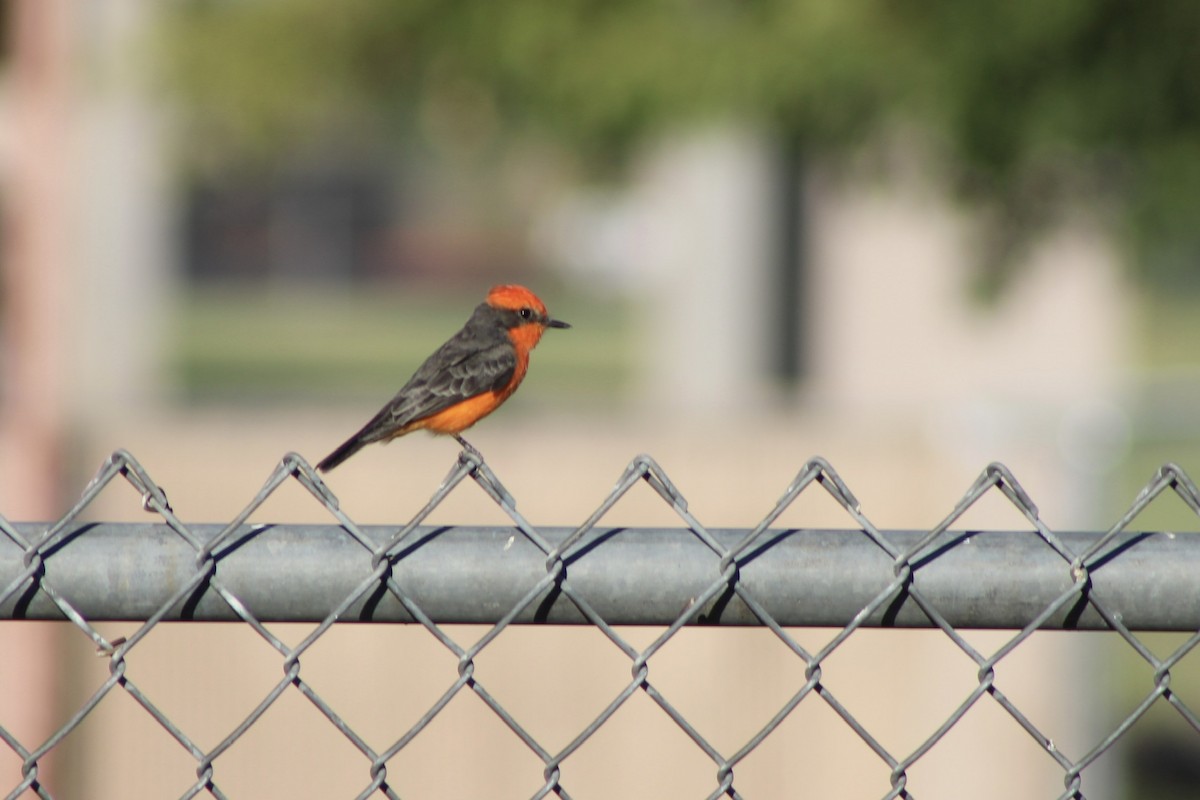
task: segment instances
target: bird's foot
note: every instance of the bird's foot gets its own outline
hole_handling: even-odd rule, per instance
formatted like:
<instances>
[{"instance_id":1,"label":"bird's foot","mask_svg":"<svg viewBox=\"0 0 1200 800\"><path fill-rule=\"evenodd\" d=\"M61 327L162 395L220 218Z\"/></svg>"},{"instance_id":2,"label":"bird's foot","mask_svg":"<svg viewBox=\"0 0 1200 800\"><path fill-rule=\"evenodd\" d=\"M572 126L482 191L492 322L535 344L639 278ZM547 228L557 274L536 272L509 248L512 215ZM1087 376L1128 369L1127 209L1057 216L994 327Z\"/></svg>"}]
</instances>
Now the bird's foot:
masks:
<instances>
[{"instance_id":1,"label":"bird's foot","mask_svg":"<svg viewBox=\"0 0 1200 800\"><path fill-rule=\"evenodd\" d=\"M456 440L462 447L465 453L472 457L481 464L484 460L483 457L479 450L477 449L461 436L457 434L452 434Z\"/></svg>"}]
</instances>

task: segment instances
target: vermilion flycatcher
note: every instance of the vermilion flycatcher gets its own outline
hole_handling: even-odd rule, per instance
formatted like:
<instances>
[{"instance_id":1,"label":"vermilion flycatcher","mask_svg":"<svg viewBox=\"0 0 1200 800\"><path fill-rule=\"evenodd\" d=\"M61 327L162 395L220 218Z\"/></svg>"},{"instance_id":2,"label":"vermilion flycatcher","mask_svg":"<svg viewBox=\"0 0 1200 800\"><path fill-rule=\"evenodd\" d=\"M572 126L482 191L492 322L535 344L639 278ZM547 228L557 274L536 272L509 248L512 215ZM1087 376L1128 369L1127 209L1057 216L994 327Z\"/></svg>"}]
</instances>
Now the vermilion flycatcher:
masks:
<instances>
[{"instance_id":1,"label":"vermilion flycatcher","mask_svg":"<svg viewBox=\"0 0 1200 800\"><path fill-rule=\"evenodd\" d=\"M460 434L502 404L518 388L528 369L529 355L547 328L569 328L569 324L549 317L544 303L527 288L516 285L502 285L491 288L484 303L478 305L465 325L426 360L396 395L363 428L316 465L319 470L330 471L369 443L390 440L419 429L453 436L465 449L478 453Z\"/></svg>"}]
</instances>

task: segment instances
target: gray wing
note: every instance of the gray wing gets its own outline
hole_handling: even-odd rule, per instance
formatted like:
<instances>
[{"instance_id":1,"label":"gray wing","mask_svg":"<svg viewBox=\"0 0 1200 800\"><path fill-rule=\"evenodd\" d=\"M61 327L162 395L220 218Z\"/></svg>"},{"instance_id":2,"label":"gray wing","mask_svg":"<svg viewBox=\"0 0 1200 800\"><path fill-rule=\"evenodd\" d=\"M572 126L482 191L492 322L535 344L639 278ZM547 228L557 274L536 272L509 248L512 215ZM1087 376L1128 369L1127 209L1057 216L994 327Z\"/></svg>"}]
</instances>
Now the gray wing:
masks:
<instances>
[{"instance_id":1,"label":"gray wing","mask_svg":"<svg viewBox=\"0 0 1200 800\"><path fill-rule=\"evenodd\" d=\"M455 337L446 343L425 362L395 396L356 436L364 443L386 439L398 429L482 393L502 389L512 378L517 362L513 348L506 338L480 349L479 342L464 342Z\"/></svg>"},{"instance_id":2,"label":"gray wing","mask_svg":"<svg viewBox=\"0 0 1200 800\"><path fill-rule=\"evenodd\" d=\"M477 344L470 350L450 347L455 343L452 339L425 362L383 411L388 412L390 426L398 427L437 413L458 403L485 392L500 390L510 382L518 361L512 346L506 339L485 349L479 349Z\"/></svg>"}]
</instances>

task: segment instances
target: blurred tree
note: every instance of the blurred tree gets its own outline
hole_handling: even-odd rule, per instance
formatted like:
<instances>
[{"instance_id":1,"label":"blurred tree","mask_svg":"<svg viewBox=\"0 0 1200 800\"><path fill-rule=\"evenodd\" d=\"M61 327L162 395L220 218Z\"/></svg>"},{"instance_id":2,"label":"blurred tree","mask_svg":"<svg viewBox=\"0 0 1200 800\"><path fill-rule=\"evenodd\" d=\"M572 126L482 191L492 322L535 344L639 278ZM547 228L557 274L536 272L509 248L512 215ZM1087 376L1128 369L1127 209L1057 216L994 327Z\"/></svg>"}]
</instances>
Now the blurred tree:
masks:
<instances>
[{"instance_id":1,"label":"blurred tree","mask_svg":"<svg viewBox=\"0 0 1200 800\"><path fill-rule=\"evenodd\" d=\"M1002 3L966 3L949 0L517 0L503 3L438 0L381 3L370 0L264 0L251 3L186 2L170 6L163 45L174 87L182 88L205 135L193 138L223 151L266 150L295 137L353 136L365 130L419 131L440 148L476 150L528 132L564 143L585 161L605 167L653 131L709 119L744 118L776 132L785 149L839 158L901 126L922 130L950 166L945 177L958 194L983 210L994 238L983 260L998 281L1030 237L1081 201L1113 223L1142 274L1168 283L1200 282L1200 41L1200 4L1097 0L1012 0Z\"/></svg>"}]
</instances>

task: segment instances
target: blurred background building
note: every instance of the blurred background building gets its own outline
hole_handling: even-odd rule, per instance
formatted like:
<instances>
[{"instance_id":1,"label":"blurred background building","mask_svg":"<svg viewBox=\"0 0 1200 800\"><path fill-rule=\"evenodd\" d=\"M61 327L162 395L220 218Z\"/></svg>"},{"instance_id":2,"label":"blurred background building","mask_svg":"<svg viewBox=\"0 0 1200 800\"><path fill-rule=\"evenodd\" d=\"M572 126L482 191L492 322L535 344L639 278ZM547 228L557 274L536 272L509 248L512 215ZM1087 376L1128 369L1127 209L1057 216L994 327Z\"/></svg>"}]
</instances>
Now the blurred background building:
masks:
<instances>
[{"instance_id":1,"label":"blurred background building","mask_svg":"<svg viewBox=\"0 0 1200 800\"><path fill-rule=\"evenodd\" d=\"M743 3L384 3L15 0L3 6L0 84L0 189L4 197L0 307L0 513L13 520L55 519L109 451L126 446L152 471L185 521L229 520L287 450L316 460L377 409L496 282L527 282L573 330L542 342L524 391L471 437L537 525L582 521L635 453L654 454L710 526L753 526L809 455L829 457L883 528L933 527L989 460L1010 465L1056 530L1109 525L1161 461L1197 464L1195 311L1200 283L1200 7L1178 4ZM188 625L156 632L129 657L158 702L211 747L260 699L279 665L246 631ZM975 686L974 668L940 636L862 632L845 651L838 691L907 753ZM1095 638L1043 635L1001 665L1004 690L1028 703L1063 747L1080 753L1149 686L1150 672ZM594 630L505 632L481 669L540 735L565 741L618 690L626 668ZM802 665L755 631L685 636L658 670L683 705L738 747L803 682ZM359 726L389 742L454 678L453 665L423 631L337 631L373 658L347 666L331 644L307 665ZM68 797L162 797L183 792L195 766L133 706L106 701L50 762L48 784ZM455 701L440 725L399 756L400 788L415 797L525 797L540 785L540 769L484 708ZM236 797L339 796L359 790L366 769L293 697L216 765ZM687 796L711 790L711 767L651 704L633 704L563 768L582 796ZM808 702L738 771L748 796L879 797L887 791L887 771L845 727ZM103 679L77 630L3 625L0 673L0 724L38 742ZM991 707L973 714L909 774L919 797L957 797L965 769L990 775L975 797L1056 797L1062 775L1010 720ZM452 442L416 437L364 452L329 479L356 521L396 524L416 512L456 454ZM1150 716L1084 776L1089 798L1142 798L1164 749L1194 763L1199 750L1167 713ZM504 522L486 499L461 493L436 513L446 523ZM612 523L678 524L648 493L614 509ZM260 511L260 521L326 521L299 491ZM848 526L834 509L808 503L780 524ZM963 522L982 527L1022 527L1018 515L999 501ZM109 492L96 515L140 519L136 498ZM1196 521L1168 504L1142 526L1195 531ZM597 663L596 687L545 687L582 664ZM20 759L0 747L0 786L15 783ZM729 694L730 676L751 675L764 692Z\"/></svg>"}]
</instances>

